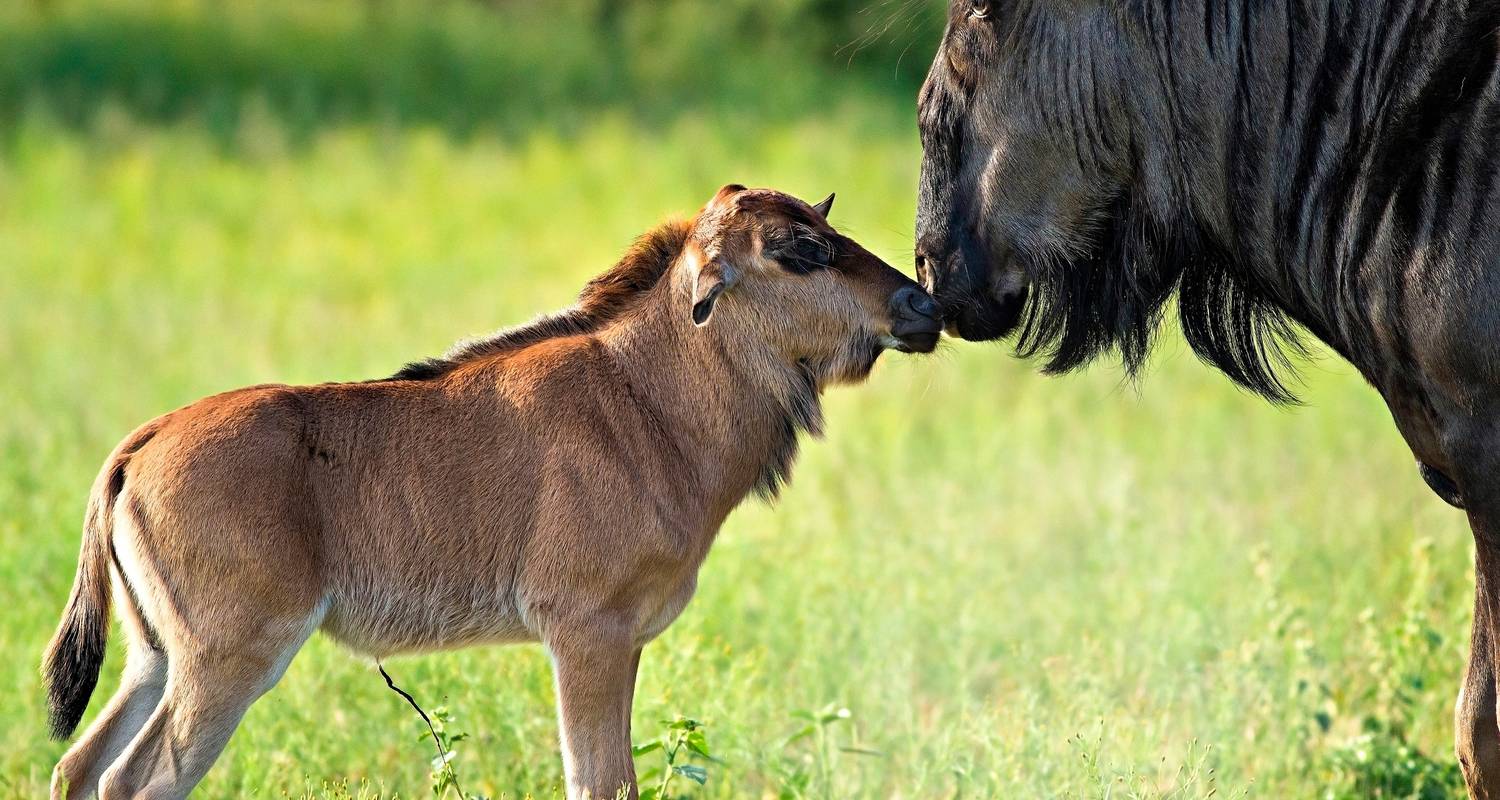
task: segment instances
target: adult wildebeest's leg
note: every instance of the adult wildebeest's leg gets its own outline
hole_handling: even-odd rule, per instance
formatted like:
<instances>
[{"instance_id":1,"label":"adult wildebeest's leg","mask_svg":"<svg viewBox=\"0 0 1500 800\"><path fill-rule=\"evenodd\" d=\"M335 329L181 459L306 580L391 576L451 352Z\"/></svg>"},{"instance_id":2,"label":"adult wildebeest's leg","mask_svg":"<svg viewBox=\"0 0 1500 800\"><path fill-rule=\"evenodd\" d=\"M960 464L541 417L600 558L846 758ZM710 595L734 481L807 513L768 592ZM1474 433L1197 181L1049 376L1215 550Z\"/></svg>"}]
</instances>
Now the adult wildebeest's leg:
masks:
<instances>
[{"instance_id":1,"label":"adult wildebeest's leg","mask_svg":"<svg viewBox=\"0 0 1500 800\"><path fill-rule=\"evenodd\" d=\"M1491 591L1484 578L1488 565L1483 555L1476 555L1476 589L1470 655L1455 709L1455 723L1456 749L1470 795L1475 798L1500 798L1500 726L1497 722L1495 661L1488 596Z\"/></svg>"},{"instance_id":2,"label":"adult wildebeest's leg","mask_svg":"<svg viewBox=\"0 0 1500 800\"><path fill-rule=\"evenodd\" d=\"M1500 619L1500 575L1500 405L1471 395L1464 409L1448 405L1440 410L1443 446L1466 509L1475 540L1475 606L1470 658L1456 709L1458 753L1470 796L1482 800L1500 800L1500 729L1497 725L1496 646L1500 639L1497 623Z\"/></svg>"},{"instance_id":3,"label":"adult wildebeest's leg","mask_svg":"<svg viewBox=\"0 0 1500 800\"><path fill-rule=\"evenodd\" d=\"M569 800L612 800L624 790L629 799L638 796L629 736L629 722L639 650L626 634L610 635L597 628L580 626L553 630L545 640L553 660L559 712L562 752Z\"/></svg>"}]
</instances>

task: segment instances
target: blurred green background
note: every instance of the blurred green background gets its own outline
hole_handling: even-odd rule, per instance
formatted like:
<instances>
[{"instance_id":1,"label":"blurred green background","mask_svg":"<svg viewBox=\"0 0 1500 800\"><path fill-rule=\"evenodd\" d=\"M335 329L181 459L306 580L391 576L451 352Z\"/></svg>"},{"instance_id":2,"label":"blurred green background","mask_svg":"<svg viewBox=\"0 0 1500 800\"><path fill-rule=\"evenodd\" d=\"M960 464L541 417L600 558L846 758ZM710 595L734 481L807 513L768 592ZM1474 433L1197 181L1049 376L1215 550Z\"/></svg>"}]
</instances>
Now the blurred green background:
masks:
<instances>
[{"instance_id":1,"label":"blurred green background","mask_svg":"<svg viewBox=\"0 0 1500 800\"><path fill-rule=\"evenodd\" d=\"M0 796L39 797L63 745L47 741L36 663L71 583L84 497L104 455L135 424L206 394L250 383L364 379L445 349L451 341L562 307L637 234L669 214L691 213L726 181L775 186L811 198L838 191L834 222L898 266L908 267L918 157L913 100L941 29L942 3L913 0L430 2L13 1L0 6L0 577L8 601L0 621ZM1197 363L1169 331L1143 384L1130 386L1113 367L1046 379L998 345L949 344L934 358L889 357L868 386L828 395L829 437L808 445L787 495L775 508L749 503L729 521L682 619L645 653L635 712L636 741L649 742L676 713L707 723L707 785L677 777L667 793L701 798L1166 797L1461 797L1451 746L1450 709L1467 646L1470 540L1462 516L1429 496L1376 395L1328 356L1303 365L1305 408L1272 409ZM417 719L367 663L316 639L251 713L197 797L429 796L431 751ZM467 790L492 797L555 796L560 780L549 668L538 648L513 646L395 660L396 679L467 734L454 763ZM93 710L112 690L121 655L113 648ZM639 759L642 772L663 768L655 752Z\"/></svg>"}]
</instances>

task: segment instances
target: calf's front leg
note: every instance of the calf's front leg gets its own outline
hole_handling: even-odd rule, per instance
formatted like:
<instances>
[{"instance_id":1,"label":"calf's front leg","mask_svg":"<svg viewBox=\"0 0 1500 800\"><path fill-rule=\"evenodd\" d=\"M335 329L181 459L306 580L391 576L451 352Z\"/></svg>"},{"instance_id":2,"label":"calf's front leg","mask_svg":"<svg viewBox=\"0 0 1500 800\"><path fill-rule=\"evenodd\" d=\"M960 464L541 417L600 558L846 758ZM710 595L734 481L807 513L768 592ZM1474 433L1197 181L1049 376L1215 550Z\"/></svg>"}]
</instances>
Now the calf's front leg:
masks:
<instances>
[{"instance_id":1,"label":"calf's front leg","mask_svg":"<svg viewBox=\"0 0 1500 800\"><path fill-rule=\"evenodd\" d=\"M553 662L568 800L609 800L638 797L629 730L636 667L640 651L627 635L612 633L593 626L574 626L553 630L546 643Z\"/></svg>"}]
</instances>

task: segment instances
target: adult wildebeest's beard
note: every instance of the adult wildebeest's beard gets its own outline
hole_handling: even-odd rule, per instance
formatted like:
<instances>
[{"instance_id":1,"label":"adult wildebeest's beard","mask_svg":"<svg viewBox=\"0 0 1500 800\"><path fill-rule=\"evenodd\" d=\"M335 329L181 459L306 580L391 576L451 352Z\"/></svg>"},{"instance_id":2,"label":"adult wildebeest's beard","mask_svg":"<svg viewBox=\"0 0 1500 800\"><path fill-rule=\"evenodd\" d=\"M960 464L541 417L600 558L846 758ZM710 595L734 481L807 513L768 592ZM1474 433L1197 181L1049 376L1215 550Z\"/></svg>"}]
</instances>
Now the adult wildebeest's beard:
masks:
<instances>
[{"instance_id":1,"label":"adult wildebeest's beard","mask_svg":"<svg viewBox=\"0 0 1500 800\"><path fill-rule=\"evenodd\" d=\"M1081 254L1071 256L1065 242L1044 253L1014 253L1031 281L1017 345L1020 356L1043 356L1047 373L1060 373L1084 366L1099 355L1117 349L1128 372L1135 375L1147 359L1167 305L1176 292L1181 330L1195 353L1239 383L1275 401L1293 400L1277 373L1290 367L1286 354L1302 352L1293 324L1247 271L1235 267L1228 250L1191 222L1165 223L1129 194L1116 198L1091 217L1096 220Z\"/></svg>"}]
</instances>

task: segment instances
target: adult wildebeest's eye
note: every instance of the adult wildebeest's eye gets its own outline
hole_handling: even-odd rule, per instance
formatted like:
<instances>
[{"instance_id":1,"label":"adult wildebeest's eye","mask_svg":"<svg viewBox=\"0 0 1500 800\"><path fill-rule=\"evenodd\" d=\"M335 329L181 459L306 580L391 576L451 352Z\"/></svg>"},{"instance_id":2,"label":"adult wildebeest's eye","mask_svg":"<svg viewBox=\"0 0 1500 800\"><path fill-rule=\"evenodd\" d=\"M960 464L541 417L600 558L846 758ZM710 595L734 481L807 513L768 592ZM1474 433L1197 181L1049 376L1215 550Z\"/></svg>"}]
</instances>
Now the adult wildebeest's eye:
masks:
<instances>
[{"instance_id":1,"label":"adult wildebeest's eye","mask_svg":"<svg viewBox=\"0 0 1500 800\"><path fill-rule=\"evenodd\" d=\"M987 18L990 12L991 4L990 0L971 0L969 14L972 19L983 19Z\"/></svg>"}]
</instances>

